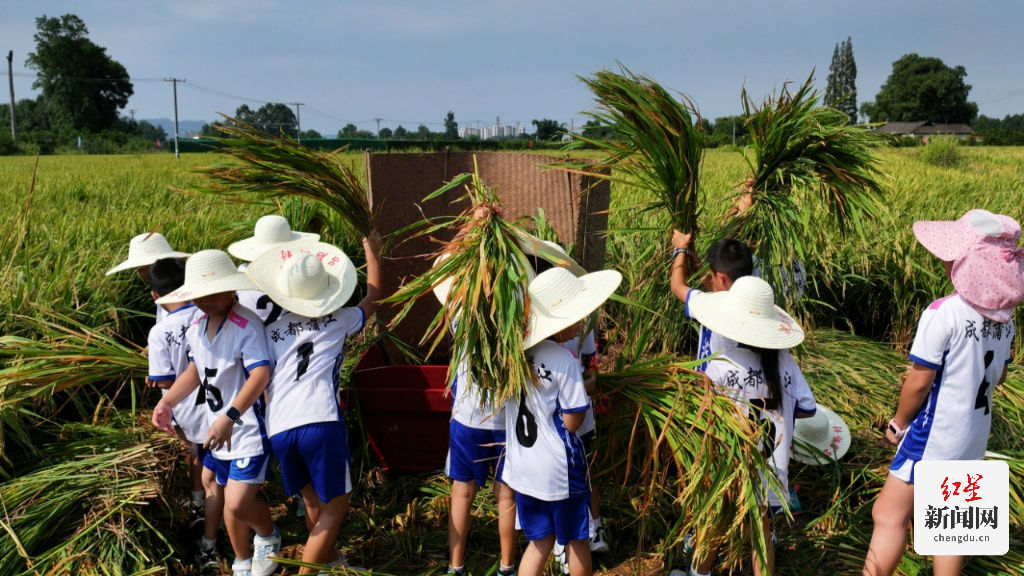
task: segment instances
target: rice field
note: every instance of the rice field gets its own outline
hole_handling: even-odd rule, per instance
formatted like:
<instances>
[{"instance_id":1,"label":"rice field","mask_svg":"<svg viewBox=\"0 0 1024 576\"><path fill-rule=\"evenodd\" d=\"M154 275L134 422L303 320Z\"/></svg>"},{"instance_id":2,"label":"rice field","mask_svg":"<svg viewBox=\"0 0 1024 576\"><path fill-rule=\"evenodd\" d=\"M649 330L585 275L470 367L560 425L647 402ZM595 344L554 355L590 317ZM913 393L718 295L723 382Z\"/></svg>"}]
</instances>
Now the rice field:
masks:
<instances>
[{"instance_id":1,"label":"rice field","mask_svg":"<svg viewBox=\"0 0 1024 576\"><path fill-rule=\"evenodd\" d=\"M180 251L221 248L250 232L256 217L281 209L297 229L310 229L348 249L342 225L314 205L291 199L256 206L188 192L201 186L195 170L219 160L210 154L184 154L179 161L168 155L32 157L0 157L0 201L9 208L0 214L0 483L0 575L190 573L188 543L180 537L181 510L174 503L188 493L177 444L145 425L156 395L144 388L145 358L139 347L152 320L153 302L131 271L105 277L104 272L124 258L128 239L142 231L159 230ZM870 508L892 454L878 429L894 411L906 354L921 308L951 290L938 262L915 243L910 226L916 219L951 219L976 206L1024 220L1024 148L967 147L962 165L942 169L922 162L917 148L881 149L885 201L862 235L843 235L822 225L808 269L812 281L798 312L810 335L796 353L817 398L842 413L855 435L849 455L835 468L792 466L790 483L798 486L804 509L780 529L779 574L845 574L859 572L871 530ZM607 264L625 275L619 293L641 306L612 302L605 307L605 388L661 399L652 379L636 370L646 362L691 360L697 332L668 288L668 217L638 208L648 202L624 185L613 185ZM442 574L447 560L446 507L447 483L438 475L380 476L359 435L358 414L349 414L359 482L339 541L353 562L386 574ZM603 488L602 504L613 552L595 557L595 568L612 574L657 573L689 563L680 543L686 518L671 482L661 484L615 449L638 415L623 411L624 401L597 422L602 444L593 480ZM1024 374L1018 345L1007 383L997 389L990 449L1011 456L1012 550L1007 556L970 559L967 574L1019 573L1024 563ZM705 152L701 172L701 229L714 229L750 171L741 153L731 148ZM489 574L497 568L496 514L491 501L481 495L470 543L472 573ZM303 524L272 481L265 489L289 544L302 542ZM929 561L908 551L898 573L909 575L930 571ZM351 363L364 342L356 342L346 357ZM360 175L362 156L347 157ZM1018 343L1024 313L1017 311ZM699 253L710 238L698 237ZM658 418L657 405L646 416ZM684 471L664 468L673 477Z\"/></svg>"}]
</instances>

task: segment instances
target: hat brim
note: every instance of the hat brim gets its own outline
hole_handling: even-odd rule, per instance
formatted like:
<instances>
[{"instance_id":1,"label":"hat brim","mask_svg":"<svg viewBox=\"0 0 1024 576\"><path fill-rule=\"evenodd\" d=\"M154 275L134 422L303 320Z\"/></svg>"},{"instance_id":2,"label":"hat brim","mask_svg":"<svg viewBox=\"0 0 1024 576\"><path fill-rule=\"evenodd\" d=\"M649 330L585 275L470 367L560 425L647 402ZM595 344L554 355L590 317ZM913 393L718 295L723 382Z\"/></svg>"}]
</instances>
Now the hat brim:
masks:
<instances>
[{"instance_id":1,"label":"hat brim","mask_svg":"<svg viewBox=\"0 0 1024 576\"><path fill-rule=\"evenodd\" d=\"M800 344L804 338L804 331L796 321L778 306L773 306L778 317L772 318L755 317L742 312L731 306L728 291L709 293L703 293L701 298L691 300L688 304L691 313L699 322L713 332L736 342L759 348L770 349L788 349Z\"/></svg>"},{"instance_id":2,"label":"hat brim","mask_svg":"<svg viewBox=\"0 0 1024 576\"><path fill-rule=\"evenodd\" d=\"M340 249L330 244L315 241L287 242L287 250L294 256L306 254L318 255L328 277L327 285L315 297L303 298L291 296L282 289L279 279L284 266L289 258L282 258L277 250L267 251L250 263L245 272L253 282L277 304L292 313L307 317L319 317L334 311L343 306L353 294L357 281L355 266L347 255Z\"/></svg>"},{"instance_id":3,"label":"hat brim","mask_svg":"<svg viewBox=\"0 0 1024 576\"><path fill-rule=\"evenodd\" d=\"M834 441L823 446L813 442L802 434L800 425L801 419L797 419L794 428L793 458L802 463L814 465L823 465L830 464L842 458L849 450L852 440L850 429L844 420L834 411L818 403L817 411L827 416L830 434L828 438L833 439L838 436L839 442ZM826 454L826 450L830 451L833 455Z\"/></svg>"},{"instance_id":4,"label":"hat brim","mask_svg":"<svg viewBox=\"0 0 1024 576\"><path fill-rule=\"evenodd\" d=\"M169 304L189 301L209 295L240 290L256 290L257 286L243 273L237 272L229 276L210 281L188 283L188 281L179 288L156 300L156 304Z\"/></svg>"},{"instance_id":5,"label":"hat brim","mask_svg":"<svg viewBox=\"0 0 1024 576\"><path fill-rule=\"evenodd\" d=\"M314 242L319 241L320 235L315 233L311 233L292 231L290 233L290 239L283 242L271 243L267 243L261 242L254 237L250 237L242 240L237 241L229 245L227 250L229 254L244 261L252 261L256 259L266 251L281 244L303 241L307 241Z\"/></svg>"},{"instance_id":6,"label":"hat brim","mask_svg":"<svg viewBox=\"0 0 1024 576\"><path fill-rule=\"evenodd\" d=\"M130 257L109 270L104 275L111 275L126 270L152 265L158 260L166 258L187 258L191 254L175 251L171 251L157 254L151 254L140 257Z\"/></svg>"},{"instance_id":7,"label":"hat brim","mask_svg":"<svg viewBox=\"0 0 1024 576\"><path fill-rule=\"evenodd\" d=\"M954 261L960 258L974 242L974 234L969 223L959 221L917 221L913 223L912 230L919 243L927 250L941 260L946 261Z\"/></svg>"},{"instance_id":8,"label":"hat brim","mask_svg":"<svg viewBox=\"0 0 1024 576\"><path fill-rule=\"evenodd\" d=\"M534 306L531 311L527 324L523 347L527 349L582 320L603 304L617 289L622 279L622 274L615 270L603 270L579 276L579 280L583 283L582 289L562 306L560 315L541 315Z\"/></svg>"}]
</instances>

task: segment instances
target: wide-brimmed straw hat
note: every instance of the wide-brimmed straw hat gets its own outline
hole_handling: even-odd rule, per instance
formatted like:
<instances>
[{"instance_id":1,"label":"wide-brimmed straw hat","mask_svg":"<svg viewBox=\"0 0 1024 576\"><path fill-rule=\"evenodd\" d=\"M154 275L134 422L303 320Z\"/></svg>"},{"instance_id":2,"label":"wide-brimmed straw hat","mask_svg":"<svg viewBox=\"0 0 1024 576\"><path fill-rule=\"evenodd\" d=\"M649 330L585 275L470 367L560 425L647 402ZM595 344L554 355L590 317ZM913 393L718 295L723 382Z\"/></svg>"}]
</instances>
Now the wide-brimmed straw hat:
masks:
<instances>
[{"instance_id":1,"label":"wide-brimmed straw hat","mask_svg":"<svg viewBox=\"0 0 1024 576\"><path fill-rule=\"evenodd\" d=\"M774 304L774 294L770 285L762 279L751 276L745 276L736 280L728 291L701 294L699 298L691 298L688 305L693 317L713 332L742 344L764 349L786 349L797 345L803 341L804 333L799 324L783 310Z\"/></svg>"},{"instance_id":2,"label":"wide-brimmed straw hat","mask_svg":"<svg viewBox=\"0 0 1024 576\"><path fill-rule=\"evenodd\" d=\"M914 234L923 247L943 261L954 262L950 274L953 286L961 297L985 317L1000 322L1008 322L1012 317L1014 308L1024 300L1024 250L1017 245L1021 234L1020 225L1010 217L974 208L955 221L918 221L913 224Z\"/></svg>"},{"instance_id":3,"label":"wide-brimmed straw hat","mask_svg":"<svg viewBox=\"0 0 1024 576\"><path fill-rule=\"evenodd\" d=\"M586 269L570 257L562 246L555 242L541 239L528 233L517 231L517 242L526 255L540 258L549 262L554 266L568 268L575 276L581 276L587 273Z\"/></svg>"},{"instance_id":4,"label":"wide-brimmed straw hat","mask_svg":"<svg viewBox=\"0 0 1024 576\"><path fill-rule=\"evenodd\" d=\"M338 309L346 303L351 296L357 283L355 266L346 254L339 248L323 242L301 241L283 245L265 252L249 264L245 272L274 302L286 310L305 317L319 317Z\"/></svg>"},{"instance_id":5,"label":"wide-brimmed straw hat","mask_svg":"<svg viewBox=\"0 0 1024 576\"><path fill-rule=\"evenodd\" d=\"M190 254L172 250L166 238L160 233L155 232L141 234L132 238L129 244L128 258L124 261L107 271L106 275L129 269L152 265L156 260L164 258L186 257Z\"/></svg>"},{"instance_id":6,"label":"wide-brimmed straw hat","mask_svg":"<svg viewBox=\"0 0 1024 576\"><path fill-rule=\"evenodd\" d=\"M228 248L228 252L237 258L247 261L254 260L267 250L279 244L301 240L316 241L320 238L319 234L293 231L285 218L279 215L267 215L260 218L255 224L253 236L233 243Z\"/></svg>"},{"instance_id":7,"label":"wide-brimmed straw hat","mask_svg":"<svg viewBox=\"0 0 1024 576\"><path fill-rule=\"evenodd\" d=\"M182 286L170 293L156 300L156 304L166 304L189 301L201 297L219 293L240 290L256 290L256 286L244 273L239 272L228 254L220 250L203 250L192 255L187 259L185 269L185 281Z\"/></svg>"},{"instance_id":8,"label":"wide-brimmed straw hat","mask_svg":"<svg viewBox=\"0 0 1024 576\"><path fill-rule=\"evenodd\" d=\"M578 277L565 268L555 267L539 274L529 285L530 311L523 347L528 349L549 337L585 318L613 294L622 280L621 274L614 270L604 270L591 273Z\"/></svg>"},{"instance_id":9,"label":"wide-brimmed straw hat","mask_svg":"<svg viewBox=\"0 0 1024 576\"><path fill-rule=\"evenodd\" d=\"M843 457L850 447L851 441L850 429L842 418L836 412L818 403L814 416L807 418L798 418L795 423L794 430L793 457L801 462L809 464L828 464Z\"/></svg>"}]
</instances>

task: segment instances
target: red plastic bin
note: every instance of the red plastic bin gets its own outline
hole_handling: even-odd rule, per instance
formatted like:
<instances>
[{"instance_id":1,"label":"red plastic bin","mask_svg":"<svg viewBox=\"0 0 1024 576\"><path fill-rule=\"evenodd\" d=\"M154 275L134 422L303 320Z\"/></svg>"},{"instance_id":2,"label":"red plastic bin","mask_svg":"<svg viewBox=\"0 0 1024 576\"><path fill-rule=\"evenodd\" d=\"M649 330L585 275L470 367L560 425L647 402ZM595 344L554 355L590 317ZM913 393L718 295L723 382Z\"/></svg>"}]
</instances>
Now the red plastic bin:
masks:
<instances>
[{"instance_id":1,"label":"red plastic bin","mask_svg":"<svg viewBox=\"0 0 1024 576\"><path fill-rule=\"evenodd\" d=\"M369 348L360 359L352 375L352 382L363 426L371 447L384 470L407 471L434 471L443 469L448 448L451 399L445 394L448 365L390 365L379 341Z\"/></svg>"}]
</instances>

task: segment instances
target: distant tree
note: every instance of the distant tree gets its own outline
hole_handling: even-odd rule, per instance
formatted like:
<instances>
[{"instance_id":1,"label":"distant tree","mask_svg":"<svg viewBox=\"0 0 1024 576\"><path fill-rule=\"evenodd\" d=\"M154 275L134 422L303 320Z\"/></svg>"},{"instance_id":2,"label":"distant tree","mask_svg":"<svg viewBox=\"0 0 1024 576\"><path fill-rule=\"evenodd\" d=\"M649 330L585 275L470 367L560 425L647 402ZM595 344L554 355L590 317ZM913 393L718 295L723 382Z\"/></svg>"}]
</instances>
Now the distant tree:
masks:
<instances>
[{"instance_id":1,"label":"distant tree","mask_svg":"<svg viewBox=\"0 0 1024 576\"><path fill-rule=\"evenodd\" d=\"M373 138L373 133L368 130L359 130L356 125L352 123L347 123L338 133L338 138L349 138L368 139Z\"/></svg>"},{"instance_id":2,"label":"distant tree","mask_svg":"<svg viewBox=\"0 0 1024 576\"><path fill-rule=\"evenodd\" d=\"M453 140L458 139L458 126L454 118L454 113L450 110L446 116L444 122L444 139L449 140Z\"/></svg>"},{"instance_id":3,"label":"distant tree","mask_svg":"<svg viewBox=\"0 0 1024 576\"><path fill-rule=\"evenodd\" d=\"M393 131L389 128L386 127L381 129L378 133L378 137L381 139L391 139L394 135Z\"/></svg>"},{"instance_id":4,"label":"distant tree","mask_svg":"<svg viewBox=\"0 0 1024 576\"><path fill-rule=\"evenodd\" d=\"M312 129L307 130L303 131L301 137L303 140L308 139L319 139L323 138L322 134L316 130Z\"/></svg>"},{"instance_id":5,"label":"distant tree","mask_svg":"<svg viewBox=\"0 0 1024 576\"><path fill-rule=\"evenodd\" d=\"M856 79L857 71L852 49L852 41L849 36L845 41L836 45L833 55L824 98L824 104L847 113L851 124L855 123L857 118L857 102Z\"/></svg>"},{"instance_id":6,"label":"distant tree","mask_svg":"<svg viewBox=\"0 0 1024 576\"><path fill-rule=\"evenodd\" d=\"M939 58L921 56L912 53L904 56L893 63L892 72L881 88L873 104L866 108L872 121L930 121L940 123L970 123L977 115L978 109L977 104L967 100L971 87L963 81L967 74L964 66L948 67Z\"/></svg>"},{"instance_id":7,"label":"distant tree","mask_svg":"<svg viewBox=\"0 0 1024 576\"><path fill-rule=\"evenodd\" d=\"M565 130L565 126L552 119L535 119L531 122L536 128L534 138L539 141L547 141L560 139Z\"/></svg>"},{"instance_id":8,"label":"distant tree","mask_svg":"<svg viewBox=\"0 0 1024 576\"><path fill-rule=\"evenodd\" d=\"M167 141L167 134L163 127L155 125L145 120L142 120L137 123L136 134L141 138L153 142L157 140L163 141Z\"/></svg>"},{"instance_id":9,"label":"distant tree","mask_svg":"<svg viewBox=\"0 0 1024 576\"><path fill-rule=\"evenodd\" d=\"M57 18L43 16L36 19L37 32L34 36L36 50L28 55L26 65L38 73L32 87L41 90L40 100L44 102L53 127L65 133L76 131L98 132L112 127L118 120L118 111L124 107L133 93L133 87L126 69L106 53L106 49L95 44L87 38L88 31L84 22L74 14L66 14Z\"/></svg>"},{"instance_id":10,"label":"distant tree","mask_svg":"<svg viewBox=\"0 0 1024 576\"><path fill-rule=\"evenodd\" d=\"M733 145L744 145L747 141L747 130L743 116L735 115L716 118L713 123L712 127L708 136L708 143L712 146Z\"/></svg>"},{"instance_id":11,"label":"distant tree","mask_svg":"<svg viewBox=\"0 0 1024 576\"><path fill-rule=\"evenodd\" d=\"M218 129L224 124L220 121L214 121L210 123L204 124L200 131L200 137L219 137L225 134Z\"/></svg>"},{"instance_id":12,"label":"distant tree","mask_svg":"<svg viewBox=\"0 0 1024 576\"><path fill-rule=\"evenodd\" d=\"M268 134L277 135L283 133L295 138L298 128L297 120L291 108L284 103L268 103L253 111L246 103L236 108L235 118L240 121L251 125Z\"/></svg>"},{"instance_id":13,"label":"distant tree","mask_svg":"<svg viewBox=\"0 0 1024 576\"><path fill-rule=\"evenodd\" d=\"M427 126L423 124L421 124L417 127L416 134L417 139L423 140L427 140L432 139L433 135Z\"/></svg>"},{"instance_id":14,"label":"distant tree","mask_svg":"<svg viewBox=\"0 0 1024 576\"><path fill-rule=\"evenodd\" d=\"M395 128L394 134L394 139L404 139L408 138L408 130L400 125Z\"/></svg>"},{"instance_id":15,"label":"distant tree","mask_svg":"<svg viewBox=\"0 0 1024 576\"><path fill-rule=\"evenodd\" d=\"M581 135L586 138L608 140L614 135L614 129L610 126L601 124L596 120L592 119L587 121L582 128Z\"/></svg>"}]
</instances>

